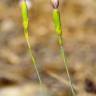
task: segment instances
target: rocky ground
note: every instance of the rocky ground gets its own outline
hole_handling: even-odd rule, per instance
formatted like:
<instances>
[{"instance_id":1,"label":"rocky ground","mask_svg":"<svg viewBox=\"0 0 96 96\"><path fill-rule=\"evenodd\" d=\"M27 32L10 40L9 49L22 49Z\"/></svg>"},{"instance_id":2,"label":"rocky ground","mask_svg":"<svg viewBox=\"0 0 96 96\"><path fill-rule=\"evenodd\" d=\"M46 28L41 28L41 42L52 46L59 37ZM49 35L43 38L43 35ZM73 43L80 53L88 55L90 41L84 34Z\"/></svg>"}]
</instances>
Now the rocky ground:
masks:
<instances>
[{"instance_id":1,"label":"rocky ground","mask_svg":"<svg viewBox=\"0 0 96 96\"><path fill-rule=\"evenodd\" d=\"M0 0L0 96L43 96L41 95L48 96L72 96L68 82L68 81L63 61L59 54L59 49L58 44L56 38L57 38L54 30L54 26L52 20L52 8L50 2L50 0L31 0L32 4L30 10L29 8L29 13L30 29L29 27L30 35L30 39L33 52L34 56L35 56L38 63L39 64L38 69L42 78L43 84L42 86L39 85L37 76L28 53L28 50L26 42L24 38L22 23L21 13L20 8L18 1L19 0ZM68 59L68 65L71 77L75 87L77 96L96 96L96 32L95 34L96 28L96 1L94 0L58 0L60 1L60 5L59 9L61 14L62 27L63 31L63 36L65 52ZM40 89L43 88L43 91Z\"/></svg>"}]
</instances>

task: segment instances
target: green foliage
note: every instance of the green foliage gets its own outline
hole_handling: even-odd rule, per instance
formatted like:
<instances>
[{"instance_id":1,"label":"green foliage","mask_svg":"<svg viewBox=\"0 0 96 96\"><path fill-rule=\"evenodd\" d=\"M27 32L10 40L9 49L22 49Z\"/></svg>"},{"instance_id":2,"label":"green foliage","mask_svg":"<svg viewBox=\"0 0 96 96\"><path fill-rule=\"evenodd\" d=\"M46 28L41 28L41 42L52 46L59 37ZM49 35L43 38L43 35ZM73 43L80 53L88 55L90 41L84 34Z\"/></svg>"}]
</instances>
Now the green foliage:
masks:
<instances>
[{"instance_id":1,"label":"green foliage","mask_svg":"<svg viewBox=\"0 0 96 96\"><path fill-rule=\"evenodd\" d=\"M58 10L56 9L54 9L53 12L53 18L56 31L58 35L61 35L62 33L62 31L60 19L60 14Z\"/></svg>"},{"instance_id":2,"label":"green foliage","mask_svg":"<svg viewBox=\"0 0 96 96\"><path fill-rule=\"evenodd\" d=\"M53 13L52 11L53 15L53 20L55 27L56 33L58 36L58 40L60 48L60 52L62 59L63 57L63 61L65 65L65 66L69 81L71 89L72 92L74 96L75 96L74 87L73 89L72 83L69 72L68 68L67 64L68 65L66 61L66 58L65 53L63 47L62 32L61 22L60 17L60 13L58 9L59 3L59 1L57 0L52 0L51 3L52 1L53 9ZM26 2L26 0L22 0L21 5L22 17L23 21L22 19L23 23L24 31L24 35L28 45L29 54L31 55L31 58L34 65L34 67L36 71L40 84L42 84L41 78L39 73L37 67L36 61L32 53L32 52L29 40L28 28L29 26L29 22L28 18L29 20L28 14L28 10Z\"/></svg>"},{"instance_id":3,"label":"green foliage","mask_svg":"<svg viewBox=\"0 0 96 96\"><path fill-rule=\"evenodd\" d=\"M75 92L73 87L70 75L68 68L68 66L65 53L63 48L63 44L62 33L62 29L61 25L60 14L58 8L59 4L59 0L52 0L53 10L53 20L55 27L56 33L58 36L58 40L60 48L60 52L61 56L63 59L63 60L67 74L69 80L70 86L73 96L75 96ZM57 7L53 7L56 6L56 5L58 4L58 6Z\"/></svg>"},{"instance_id":4,"label":"green foliage","mask_svg":"<svg viewBox=\"0 0 96 96\"><path fill-rule=\"evenodd\" d=\"M26 2L26 0L22 0L21 2L21 6L22 18L23 25L24 31L24 35L27 42L29 53L31 57L31 59L34 65L34 67L36 71L40 85L42 84L41 78L38 70L35 58L32 53L31 46L29 40L29 31L28 30L29 26L29 22L28 18L29 20L28 14L28 10Z\"/></svg>"}]
</instances>

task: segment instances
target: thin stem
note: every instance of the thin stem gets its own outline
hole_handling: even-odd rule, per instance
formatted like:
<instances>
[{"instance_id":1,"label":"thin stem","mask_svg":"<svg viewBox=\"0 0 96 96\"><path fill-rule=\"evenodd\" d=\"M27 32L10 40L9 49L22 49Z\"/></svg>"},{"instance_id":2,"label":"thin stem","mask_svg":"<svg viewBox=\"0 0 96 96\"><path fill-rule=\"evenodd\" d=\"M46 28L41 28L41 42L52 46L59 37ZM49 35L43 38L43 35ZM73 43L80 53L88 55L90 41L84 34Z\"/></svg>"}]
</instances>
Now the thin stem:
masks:
<instances>
[{"instance_id":1,"label":"thin stem","mask_svg":"<svg viewBox=\"0 0 96 96\"><path fill-rule=\"evenodd\" d=\"M39 73L36 63L37 65L35 57L33 55L33 51L32 53L31 46L29 40L29 36L27 35L25 35L25 38L27 42L28 48L29 53L32 61L34 65L34 67L36 71L40 85L42 85L42 81L40 75L40 73Z\"/></svg>"},{"instance_id":2,"label":"thin stem","mask_svg":"<svg viewBox=\"0 0 96 96\"><path fill-rule=\"evenodd\" d=\"M24 35L27 42L27 45L28 45L28 50L29 50L29 53L31 57L31 60L32 60L34 67L36 71L36 72L41 87L42 86L42 81L38 70L38 71L37 64L36 64L36 60L35 57L34 57L31 49L31 46L29 41L29 16L28 16L28 8L27 8L26 0L21 0L21 12L22 12L22 21L23 21L23 27L24 27ZM42 89L42 90L44 90ZM43 91L42 92L43 92Z\"/></svg>"},{"instance_id":3,"label":"thin stem","mask_svg":"<svg viewBox=\"0 0 96 96\"><path fill-rule=\"evenodd\" d=\"M63 59L63 63L64 63L67 74L69 80L70 86L73 96L75 96L75 92L73 87L70 75L68 68L66 57L63 47L62 33L61 19L60 21L61 17L60 19L60 13L58 9L59 5L59 0L51 0L53 8L53 20L55 27L56 33L58 37L58 40L60 48L60 52L61 56Z\"/></svg>"},{"instance_id":4,"label":"thin stem","mask_svg":"<svg viewBox=\"0 0 96 96\"><path fill-rule=\"evenodd\" d=\"M59 34L58 39L60 48L60 52L61 56L63 59L63 63L64 63L67 74L69 80L69 84L73 95L74 96L76 95L74 89L70 75L68 68L67 58L65 54L65 52L63 46L63 42L61 34L60 36Z\"/></svg>"}]
</instances>

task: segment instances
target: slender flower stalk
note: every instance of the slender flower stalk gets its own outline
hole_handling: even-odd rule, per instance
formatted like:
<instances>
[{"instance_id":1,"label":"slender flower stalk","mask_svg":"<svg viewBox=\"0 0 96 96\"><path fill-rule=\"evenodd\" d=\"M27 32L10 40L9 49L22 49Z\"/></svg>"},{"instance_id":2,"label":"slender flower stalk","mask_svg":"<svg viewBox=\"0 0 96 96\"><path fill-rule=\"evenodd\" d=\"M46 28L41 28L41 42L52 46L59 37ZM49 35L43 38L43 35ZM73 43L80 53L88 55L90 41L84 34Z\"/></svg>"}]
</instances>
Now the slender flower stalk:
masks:
<instances>
[{"instance_id":1,"label":"slender flower stalk","mask_svg":"<svg viewBox=\"0 0 96 96\"><path fill-rule=\"evenodd\" d=\"M22 18L24 31L24 35L27 42L29 53L31 57L31 59L32 61L37 74L40 85L42 85L42 81L38 70L35 58L33 55L31 48L31 46L29 40L29 23L28 10L26 2L26 0L21 0L21 4Z\"/></svg>"},{"instance_id":2,"label":"slender flower stalk","mask_svg":"<svg viewBox=\"0 0 96 96\"><path fill-rule=\"evenodd\" d=\"M63 59L63 60L67 74L69 80L70 86L73 96L75 96L75 92L73 87L70 75L68 68L67 60L63 46L62 32L61 22L60 17L60 13L58 9L59 5L59 0L51 0L53 8L53 13L52 11L53 15L53 20L55 27L56 33L58 37L58 41L60 48L60 52L61 56Z\"/></svg>"}]
</instances>

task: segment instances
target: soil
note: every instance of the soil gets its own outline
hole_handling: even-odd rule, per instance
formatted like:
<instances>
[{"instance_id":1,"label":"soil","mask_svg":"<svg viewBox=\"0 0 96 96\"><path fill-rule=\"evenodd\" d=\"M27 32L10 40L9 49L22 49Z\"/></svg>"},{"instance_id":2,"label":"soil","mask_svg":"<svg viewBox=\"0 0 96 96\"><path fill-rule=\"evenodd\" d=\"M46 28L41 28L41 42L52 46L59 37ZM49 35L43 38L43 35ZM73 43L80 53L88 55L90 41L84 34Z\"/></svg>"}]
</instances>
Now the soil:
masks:
<instances>
[{"instance_id":1,"label":"soil","mask_svg":"<svg viewBox=\"0 0 96 96\"><path fill-rule=\"evenodd\" d=\"M59 0L60 4L59 8L61 16L62 28L63 32L64 48L68 61L68 66L71 78L76 92L76 96L96 96L96 32L96 1L94 0ZM0 0L0 96L35 96L42 96L42 94L40 94L40 90L41 86L39 84L37 76L29 54L28 53L28 49L26 41L24 37L22 24L22 20L20 8L20 4L19 4L18 0ZM38 64L38 69L40 73L42 80L43 83L42 88L44 88L43 95L46 96L72 96L72 95L65 68L62 58L60 56L60 51L57 40L57 36L55 33L54 25L52 21L52 7L50 3L50 0L30 0L32 5L31 6L29 10L29 19L30 25L29 23L30 41L34 57L36 57L36 60Z\"/></svg>"}]
</instances>

